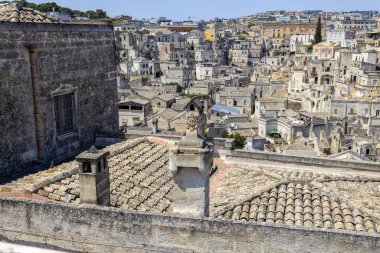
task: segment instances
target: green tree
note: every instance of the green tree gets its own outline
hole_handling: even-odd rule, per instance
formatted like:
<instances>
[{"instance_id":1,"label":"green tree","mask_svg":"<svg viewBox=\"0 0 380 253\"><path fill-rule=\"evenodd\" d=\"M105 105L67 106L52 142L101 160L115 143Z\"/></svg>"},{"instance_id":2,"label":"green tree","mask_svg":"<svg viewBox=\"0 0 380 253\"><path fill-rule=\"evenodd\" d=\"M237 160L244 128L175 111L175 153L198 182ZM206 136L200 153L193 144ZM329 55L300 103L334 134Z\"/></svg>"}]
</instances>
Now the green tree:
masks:
<instances>
[{"instance_id":1,"label":"green tree","mask_svg":"<svg viewBox=\"0 0 380 253\"><path fill-rule=\"evenodd\" d=\"M318 44L318 43L322 42L322 29L321 18L319 15L318 18L316 30L314 38L314 44Z\"/></svg>"},{"instance_id":2,"label":"green tree","mask_svg":"<svg viewBox=\"0 0 380 253\"><path fill-rule=\"evenodd\" d=\"M221 136L223 137L221 138L229 138L230 135L229 134L227 131L223 131Z\"/></svg>"},{"instance_id":3,"label":"green tree","mask_svg":"<svg viewBox=\"0 0 380 253\"><path fill-rule=\"evenodd\" d=\"M190 98L194 98L205 99L209 97L209 95L205 94L186 94L186 96Z\"/></svg>"},{"instance_id":4,"label":"green tree","mask_svg":"<svg viewBox=\"0 0 380 253\"><path fill-rule=\"evenodd\" d=\"M223 137L221 138L233 138L235 142L235 147L239 149L243 149L246 144L246 137L243 136L239 133L234 133L230 134L226 131L223 131L221 136Z\"/></svg>"},{"instance_id":5,"label":"green tree","mask_svg":"<svg viewBox=\"0 0 380 253\"><path fill-rule=\"evenodd\" d=\"M39 4L37 8L40 11L44 12L48 12L53 11L54 8L55 10L56 11L60 11L60 6L59 6L54 2L46 2L48 3Z\"/></svg>"},{"instance_id":6,"label":"green tree","mask_svg":"<svg viewBox=\"0 0 380 253\"><path fill-rule=\"evenodd\" d=\"M44 12L48 12L53 11L53 9L58 12L65 13L72 16L78 16L87 17L91 19L101 19L108 18L107 14L104 10L100 9L95 10L95 11L91 10L84 12L77 10L73 10L69 8L63 7L54 2L48 2L40 4L28 3L27 0L19 0L19 4L23 7L26 7L35 9Z\"/></svg>"},{"instance_id":7,"label":"green tree","mask_svg":"<svg viewBox=\"0 0 380 253\"><path fill-rule=\"evenodd\" d=\"M26 7L28 3L27 2L26 0L20 0L19 3L21 6L22 7Z\"/></svg>"},{"instance_id":8,"label":"green tree","mask_svg":"<svg viewBox=\"0 0 380 253\"><path fill-rule=\"evenodd\" d=\"M183 89L183 87L181 85L177 84L176 85L176 92L178 93L182 93Z\"/></svg>"},{"instance_id":9,"label":"green tree","mask_svg":"<svg viewBox=\"0 0 380 253\"><path fill-rule=\"evenodd\" d=\"M106 12L100 9L95 10L97 11L86 11L85 13L88 18L93 19L100 19L107 18L107 16Z\"/></svg>"},{"instance_id":10,"label":"green tree","mask_svg":"<svg viewBox=\"0 0 380 253\"><path fill-rule=\"evenodd\" d=\"M239 149L245 148L244 147L246 143L246 137L243 136L239 133L234 133L230 135L230 138L234 138L235 142L235 147Z\"/></svg>"},{"instance_id":11,"label":"green tree","mask_svg":"<svg viewBox=\"0 0 380 253\"><path fill-rule=\"evenodd\" d=\"M172 83L168 83L167 85L176 86L176 92L178 93L182 93L183 89L183 88L179 83L175 82L170 82Z\"/></svg>"}]
</instances>

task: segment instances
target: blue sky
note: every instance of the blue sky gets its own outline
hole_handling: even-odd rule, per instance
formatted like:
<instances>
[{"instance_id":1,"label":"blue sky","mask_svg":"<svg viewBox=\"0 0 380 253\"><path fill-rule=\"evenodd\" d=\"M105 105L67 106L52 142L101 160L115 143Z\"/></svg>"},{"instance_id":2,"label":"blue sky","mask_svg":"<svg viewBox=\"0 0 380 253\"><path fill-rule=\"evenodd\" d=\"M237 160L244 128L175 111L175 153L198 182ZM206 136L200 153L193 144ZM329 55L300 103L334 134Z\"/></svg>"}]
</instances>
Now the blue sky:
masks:
<instances>
[{"instance_id":1,"label":"blue sky","mask_svg":"<svg viewBox=\"0 0 380 253\"><path fill-rule=\"evenodd\" d=\"M63 6L81 10L96 9L98 8L106 10L109 15L114 16L122 14L130 15L136 18L164 16L177 20L187 19L185 17L192 16L194 20L208 19L218 17L224 17L228 18L247 15L266 10L276 10L281 9L294 10L317 9L336 11L349 10L376 10L380 11L380 0L192 0L188 1L180 0L47 0L43 1L39 0L28 0L31 2L40 3L53 1Z\"/></svg>"}]
</instances>

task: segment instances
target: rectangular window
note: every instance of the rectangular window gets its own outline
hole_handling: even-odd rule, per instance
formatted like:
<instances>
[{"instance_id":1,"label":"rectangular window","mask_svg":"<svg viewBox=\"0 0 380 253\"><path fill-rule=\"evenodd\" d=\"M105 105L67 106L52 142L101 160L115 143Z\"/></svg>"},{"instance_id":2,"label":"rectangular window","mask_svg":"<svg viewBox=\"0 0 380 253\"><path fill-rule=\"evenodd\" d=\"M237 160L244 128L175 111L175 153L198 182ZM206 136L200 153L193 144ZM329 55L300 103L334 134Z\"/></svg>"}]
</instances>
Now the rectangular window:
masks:
<instances>
[{"instance_id":1,"label":"rectangular window","mask_svg":"<svg viewBox=\"0 0 380 253\"><path fill-rule=\"evenodd\" d=\"M54 101L55 115L56 124L57 136L61 135L75 131L74 130L74 93L70 93L72 94L67 94L54 97Z\"/></svg>"},{"instance_id":2,"label":"rectangular window","mask_svg":"<svg viewBox=\"0 0 380 253\"><path fill-rule=\"evenodd\" d=\"M92 172L91 167L91 163L87 162L83 162L83 173L90 173Z\"/></svg>"},{"instance_id":3,"label":"rectangular window","mask_svg":"<svg viewBox=\"0 0 380 253\"><path fill-rule=\"evenodd\" d=\"M379 117L380 115L380 110L376 110L376 117Z\"/></svg>"}]
</instances>

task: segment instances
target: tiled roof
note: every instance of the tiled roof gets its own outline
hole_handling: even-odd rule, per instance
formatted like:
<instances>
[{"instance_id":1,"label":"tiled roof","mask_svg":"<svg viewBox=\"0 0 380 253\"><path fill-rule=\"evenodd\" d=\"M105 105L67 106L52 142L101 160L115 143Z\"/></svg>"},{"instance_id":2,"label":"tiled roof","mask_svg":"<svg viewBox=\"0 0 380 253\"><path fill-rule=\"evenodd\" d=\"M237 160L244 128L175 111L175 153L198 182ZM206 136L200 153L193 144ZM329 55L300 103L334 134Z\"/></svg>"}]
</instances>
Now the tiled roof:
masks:
<instances>
[{"instance_id":1,"label":"tiled roof","mask_svg":"<svg viewBox=\"0 0 380 253\"><path fill-rule=\"evenodd\" d=\"M170 108L164 110L160 112L159 111L158 117L163 119L169 122L170 121L171 121L178 116L183 114L186 112L179 112L174 110Z\"/></svg>"},{"instance_id":2,"label":"tiled roof","mask_svg":"<svg viewBox=\"0 0 380 253\"><path fill-rule=\"evenodd\" d=\"M167 102L168 101L174 100L175 98L175 96L171 94L162 94L157 97L157 98Z\"/></svg>"},{"instance_id":3,"label":"tiled roof","mask_svg":"<svg viewBox=\"0 0 380 253\"><path fill-rule=\"evenodd\" d=\"M308 183L289 183L287 184L282 184L253 198L252 200L236 206L219 215L218 218L226 219L273 223L295 226L313 227L317 228L347 230L368 232L373 233L377 232L376 227L371 218L363 214L357 209L353 209L326 194L322 194L319 189Z\"/></svg>"},{"instance_id":4,"label":"tiled roof","mask_svg":"<svg viewBox=\"0 0 380 253\"><path fill-rule=\"evenodd\" d=\"M217 186L210 195L210 215L221 219L282 224L292 226L359 231L374 233L379 231L380 212L378 208L380 204L380 179L376 177L349 175L345 176L316 173L309 171L300 171L296 169L263 168L247 163L242 164L228 163L220 166L217 172L223 174L223 165L229 170L222 182L218 179L220 175L213 176L210 182ZM168 146L159 141L151 142L144 138L130 140L109 146L105 150L111 153L109 159L111 206L133 211L144 211L160 213L171 213L173 208L172 192L174 183L168 168ZM79 179L76 161L53 167L35 174L24 177L0 187L0 192L6 193L17 188L22 192L26 191L35 193L34 197L80 205Z\"/></svg>"},{"instance_id":5,"label":"tiled roof","mask_svg":"<svg viewBox=\"0 0 380 253\"><path fill-rule=\"evenodd\" d=\"M170 107L174 110L181 111L185 109L186 107L192 100L191 98L184 98L180 99L177 99L175 103L172 103L174 104Z\"/></svg>"},{"instance_id":6,"label":"tiled roof","mask_svg":"<svg viewBox=\"0 0 380 253\"><path fill-rule=\"evenodd\" d=\"M172 204L171 191L173 187L172 177L169 173L168 167L168 151L165 146L148 142L144 142L132 148L109 158L111 200L111 206L129 210L159 212L171 212ZM69 203L80 204L79 175L76 174L39 189L37 193L52 200Z\"/></svg>"},{"instance_id":7,"label":"tiled roof","mask_svg":"<svg viewBox=\"0 0 380 253\"><path fill-rule=\"evenodd\" d=\"M137 95L139 96L146 99L150 100L154 99L159 96L159 92L155 90L135 90Z\"/></svg>"},{"instance_id":8,"label":"tiled roof","mask_svg":"<svg viewBox=\"0 0 380 253\"><path fill-rule=\"evenodd\" d=\"M336 154L331 155L327 158L339 160L343 160L348 161L346 160L355 161L372 162L374 162L373 161L351 150L347 150Z\"/></svg>"},{"instance_id":9,"label":"tiled roof","mask_svg":"<svg viewBox=\"0 0 380 253\"><path fill-rule=\"evenodd\" d=\"M143 99L142 99L139 97L131 97L129 98L128 98L124 101L120 102L119 105L125 105L136 104L145 105L149 104L149 100Z\"/></svg>"},{"instance_id":10,"label":"tiled roof","mask_svg":"<svg viewBox=\"0 0 380 253\"><path fill-rule=\"evenodd\" d=\"M295 143L288 145L284 147L283 146L283 150L296 151L311 151L311 152L315 151L314 149L307 145L308 141L308 139L304 138L300 138L295 141Z\"/></svg>"},{"instance_id":11,"label":"tiled roof","mask_svg":"<svg viewBox=\"0 0 380 253\"><path fill-rule=\"evenodd\" d=\"M51 23L58 22L55 20L50 18L44 13L30 8L22 7L19 3L15 2L4 2L0 3L0 22L17 22L40 23Z\"/></svg>"}]
</instances>

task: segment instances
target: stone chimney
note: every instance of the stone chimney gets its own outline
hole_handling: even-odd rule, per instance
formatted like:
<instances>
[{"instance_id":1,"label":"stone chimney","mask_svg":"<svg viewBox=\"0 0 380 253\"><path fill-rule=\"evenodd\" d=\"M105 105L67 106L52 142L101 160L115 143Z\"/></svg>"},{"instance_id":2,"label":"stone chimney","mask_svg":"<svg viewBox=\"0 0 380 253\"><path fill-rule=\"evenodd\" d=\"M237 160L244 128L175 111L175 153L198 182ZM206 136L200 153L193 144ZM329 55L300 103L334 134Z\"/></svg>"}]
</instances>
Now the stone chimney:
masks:
<instances>
[{"instance_id":1,"label":"stone chimney","mask_svg":"<svg viewBox=\"0 0 380 253\"><path fill-rule=\"evenodd\" d=\"M109 152L97 150L93 145L89 150L78 155L76 159L79 169L80 198L81 204L92 204L106 206L110 205L110 187L109 172L107 158L109 156Z\"/></svg>"},{"instance_id":2,"label":"stone chimney","mask_svg":"<svg viewBox=\"0 0 380 253\"><path fill-rule=\"evenodd\" d=\"M170 150L169 165L169 169L174 178L175 186L173 192L174 205L173 208L173 213L196 218L208 217L209 213L209 177L213 161L213 149L206 144L205 140L199 137L198 132L199 120L198 116L191 115L187 118L186 125L186 134L178 144L174 148Z\"/></svg>"}]
</instances>

